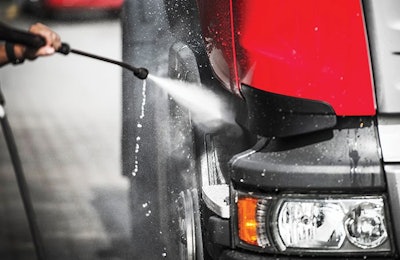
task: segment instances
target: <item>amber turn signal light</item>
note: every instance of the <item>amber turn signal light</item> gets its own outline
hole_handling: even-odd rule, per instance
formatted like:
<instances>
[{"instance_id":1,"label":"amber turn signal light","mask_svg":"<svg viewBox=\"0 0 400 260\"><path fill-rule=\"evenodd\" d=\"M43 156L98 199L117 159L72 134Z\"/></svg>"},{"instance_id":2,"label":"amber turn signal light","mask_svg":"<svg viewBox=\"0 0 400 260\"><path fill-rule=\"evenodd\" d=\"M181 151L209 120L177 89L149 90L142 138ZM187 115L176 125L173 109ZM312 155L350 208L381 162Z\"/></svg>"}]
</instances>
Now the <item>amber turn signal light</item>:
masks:
<instances>
[{"instance_id":1,"label":"amber turn signal light","mask_svg":"<svg viewBox=\"0 0 400 260\"><path fill-rule=\"evenodd\" d=\"M243 198L239 198L237 205L238 209L238 226L239 238L243 241L249 244L254 245L258 245L257 240L257 227L256 212L258 199L246 197L241 197Z\"/></svg>"}]
</instances>

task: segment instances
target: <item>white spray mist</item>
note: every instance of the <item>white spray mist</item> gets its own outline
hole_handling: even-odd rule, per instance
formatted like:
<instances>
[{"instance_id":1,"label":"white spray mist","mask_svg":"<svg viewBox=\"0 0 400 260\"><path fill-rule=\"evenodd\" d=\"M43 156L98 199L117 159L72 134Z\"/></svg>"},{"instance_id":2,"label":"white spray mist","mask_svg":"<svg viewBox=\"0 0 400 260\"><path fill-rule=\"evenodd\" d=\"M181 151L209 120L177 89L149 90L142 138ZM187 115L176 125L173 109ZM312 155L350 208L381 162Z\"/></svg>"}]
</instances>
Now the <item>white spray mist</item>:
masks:
<instances>
[{"instance_id":1,"label":"white spray mist","mask_svg":"<svg viewBox=\"0 0 400 260\"><path fill-rule=\"evenodd\" d=\"M227 123L233 124L233 113L229 110L220 97L210 90L195 83L190 83L175 79L163 78L148 74L148 78L165 91L178 103L188 109L191 113L192 120L200 126L212 129L218 128Z\"/></svg>"}]
</instances>

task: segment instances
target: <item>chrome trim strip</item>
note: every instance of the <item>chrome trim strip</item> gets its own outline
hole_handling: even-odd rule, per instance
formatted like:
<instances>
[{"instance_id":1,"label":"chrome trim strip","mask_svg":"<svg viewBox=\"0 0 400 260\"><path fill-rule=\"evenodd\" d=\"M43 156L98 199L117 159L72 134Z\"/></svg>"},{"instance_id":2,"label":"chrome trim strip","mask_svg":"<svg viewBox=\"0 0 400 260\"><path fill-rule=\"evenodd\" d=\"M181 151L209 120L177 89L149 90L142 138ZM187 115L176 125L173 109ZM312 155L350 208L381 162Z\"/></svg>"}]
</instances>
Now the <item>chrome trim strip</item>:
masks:
<instances>
[{"instance_id":1,"label":"chrome trim strip","mask_svg":"<svg viewBox=\"0 0 400 260\"><path fill-rule=\"evenodd\" d=\"M396 0L387 0L383 1L369 0L364 0L363 4L366 10L365 14L371 53L373 71L378 109L379 113L400 113L400 80L398 70L400 63L399 55L400 49L400 1Z\"/></svg>"},{"instance_id":2,"label":"chrome trim strip","mask_svg":"<svg viewBox=\"0 0 400 260\"><path fill-rule=\"evenodd\" d=\"M214 212L221 217L226 219L230 218L229 195L229 186L226 184L221 184L219 185L203 186L202 189L202 196L204 201L208 208Z\"/></svg>"},{"instance_id":3,"label":"chrome trim strip","mask_svg":"<svg viewBox=\"0 0 400 260\"><path fill-rule=\"evenodd\" d=\"M378 117L378 128L382 154L383 160L385 162L400 162L400 118L388 117Z\"/></svg>"},{"instance_id":4,"label":"chrome trim strip","mask_svg":"<svg viewBox=\"0 0 400 260\"><path fill-rule=\"evenodd\" d=\"M392 164L390 165L385 165L384 167L386 174L388 188L390 208L391 210L391 226L393 230L392 239L396 239L395 243L397 246L397 248L400 248L400 227L399 223L400 207L400 164Z\"/></svg>"},{"instance_id":5,"label":"chrome trim strip","mask_svg":"<svg viewBox=\"0 0 400 260\"><path fill-rule=\"evenodd\" d=\"M215 151L208 146L211 145L210 136L206 136L204 140L204 149L201 154L200 159L201 165L202 187L202 197L204 202L207 207L219 216L223 218L230 218L229 197L229 186L225 183L219 183L210 176L210 165L212 165L212 168L218 172L215 174L222 176L221 182L226 182L223 178L222 174L218 174L219 169L219 165L215 165L212 164L214 163L218 164L218 162L213 162L211 157L215 155L214 153ZM216 167L216 169L214 169L214 165Z\"/></svg>"}]
</instances>

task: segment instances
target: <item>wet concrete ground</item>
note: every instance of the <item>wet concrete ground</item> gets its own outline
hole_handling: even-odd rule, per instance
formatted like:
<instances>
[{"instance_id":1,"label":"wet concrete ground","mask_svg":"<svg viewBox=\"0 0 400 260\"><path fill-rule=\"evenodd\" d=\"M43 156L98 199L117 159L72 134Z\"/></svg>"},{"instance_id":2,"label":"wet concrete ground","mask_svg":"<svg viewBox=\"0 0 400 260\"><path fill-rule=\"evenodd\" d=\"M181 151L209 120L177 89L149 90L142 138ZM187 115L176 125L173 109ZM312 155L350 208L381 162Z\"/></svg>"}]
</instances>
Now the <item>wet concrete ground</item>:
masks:
<instances>
[{"instance_id":1,"label":"wet concrete ground","mask_svg":"<svg viewBox=\"0 0 400 260\"><path fill-rule=\"evenodd\" d=\"M121 69L112 65L106 64L71 54L67 57L58 54L48 58L42 58L17 66L9 65L0 69L1 86L7 100L6 110L12 126L31 193L34 207L43 237L47 259L129 259L129 240L128 183L120 174ZM11 163L3 137L0 131L0 259L35 259L34 250ZM46 21L48 25L56 30L66 42L70 43L73 47L103 55L112 58L120 59L121 53L120 25L118 20L110 20L73 23ZM35 20L31 18L12 20L12 24L25 28Z\"/></svg>"}]
</instances>

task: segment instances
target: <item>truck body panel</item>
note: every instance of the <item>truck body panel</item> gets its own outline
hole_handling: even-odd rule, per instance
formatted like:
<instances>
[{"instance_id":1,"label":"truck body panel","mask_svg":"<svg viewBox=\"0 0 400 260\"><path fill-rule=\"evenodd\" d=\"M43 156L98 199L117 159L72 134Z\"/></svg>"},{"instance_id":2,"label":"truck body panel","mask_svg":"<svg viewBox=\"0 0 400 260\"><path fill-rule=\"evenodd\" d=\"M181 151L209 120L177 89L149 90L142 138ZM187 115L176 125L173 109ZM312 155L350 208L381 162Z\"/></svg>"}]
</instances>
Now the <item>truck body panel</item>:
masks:
<instances>
[{"instance_id":1,"label":"truck body panel","mask_svg":"<svg viewBox=\"0 0 400 260\"><path fill-rule=\"evenodd\" d=\"M326 102L332 106L338 116L362 116L375 114L375 103L368 46L366 35L362 5L359 0L303 1L290 0L282 1L233 1L229 0L219 1L199 0L200 19L210 61L217 75L231 91L239 93L242 82L243 83L262 90L283 95Z\"/></svg>"}]
</instances>

